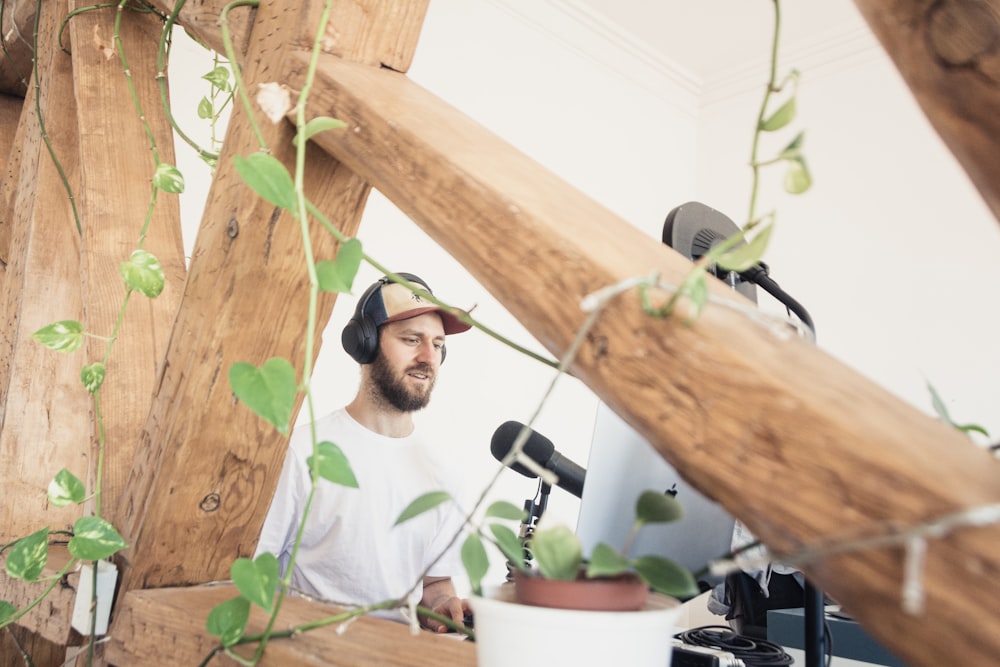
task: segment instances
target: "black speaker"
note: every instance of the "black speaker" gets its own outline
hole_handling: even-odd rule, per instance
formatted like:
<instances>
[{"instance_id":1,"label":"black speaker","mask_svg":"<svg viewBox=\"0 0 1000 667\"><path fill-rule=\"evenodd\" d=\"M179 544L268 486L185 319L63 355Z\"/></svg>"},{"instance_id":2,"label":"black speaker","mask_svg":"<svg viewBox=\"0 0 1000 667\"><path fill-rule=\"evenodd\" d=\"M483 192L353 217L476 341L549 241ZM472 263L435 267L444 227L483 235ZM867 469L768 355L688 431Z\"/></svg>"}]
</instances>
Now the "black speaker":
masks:
<instances>
[{"instance_id":1,"label":"black speaker","mask_svg":"<svg viewBox=\"0 0 1000 667\"><path fill-rule=\"evenodd\" d=\"M360 364L368 364L374 361L377 354L379 342L378 335L378 325L368 312L369 302L384 286L393 282L389 277L383 277L367 288L359 300L352 317L343 329L341 339L342 345L347 354ZM416 283L424 287L429 293L433 293L425 281L413 274L400 272L395 275L409 282ZM444 361L446 350L443 346L441 360Z\"/></svg>"}]
</instances>

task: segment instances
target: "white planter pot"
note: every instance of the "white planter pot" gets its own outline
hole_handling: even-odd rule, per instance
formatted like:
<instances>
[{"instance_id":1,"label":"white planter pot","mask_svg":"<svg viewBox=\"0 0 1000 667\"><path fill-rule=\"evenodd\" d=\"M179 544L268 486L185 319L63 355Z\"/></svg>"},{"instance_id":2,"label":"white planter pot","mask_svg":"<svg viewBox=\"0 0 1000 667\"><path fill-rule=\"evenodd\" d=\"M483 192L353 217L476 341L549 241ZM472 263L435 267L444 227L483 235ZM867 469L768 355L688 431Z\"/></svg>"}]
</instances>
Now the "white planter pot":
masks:
<instances>
[{"instance_id":1,"label":"white planter pot","mask_svg":"<svg viewBox=\"0 0 1000 667\"><path fill-rule=\"evenodd\" d=\"M470 602L474 610L478 667L522 667L526 664L543 665L570 665L576 667L591 665L627 665L631 667L669 667L672 654L672 638L681 608L677 600L661 595L651 595L644 610L625 612L582 611L529 606L513 603L510 586L489 590L484 597L472 597Z\"/></svg>"}]
</instances>

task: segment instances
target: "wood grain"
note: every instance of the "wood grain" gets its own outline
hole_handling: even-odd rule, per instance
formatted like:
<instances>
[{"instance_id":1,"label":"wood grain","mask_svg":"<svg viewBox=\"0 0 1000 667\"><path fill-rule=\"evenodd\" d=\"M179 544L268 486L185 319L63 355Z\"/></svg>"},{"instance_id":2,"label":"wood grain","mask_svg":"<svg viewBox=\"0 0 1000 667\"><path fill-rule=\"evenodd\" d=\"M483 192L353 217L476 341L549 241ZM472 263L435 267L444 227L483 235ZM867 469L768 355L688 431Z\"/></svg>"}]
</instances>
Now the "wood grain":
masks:
<instances>
[{"instance_id":1,"label":"wood grain","mask_svg":"<svg viewBox=\"0 0 1000 667\"><path fill-rule=\"evenodd\" d=\"M718 500L775 550L790 551L825 540L916 523L963 508L1000 501L1000 464L955 431L912 408L776 323L766 323L724 304L742 300L720 283L711 286L716 300L695 324L644 315L634 288L612 303L589 334L571 370L643 435L699 489ZM376 73L333 58L321 59L314 114L333 113L347 122L350 132L320 134L315 141L387 195L482 282L555 356L563 354L586 317L579 302L594 290L657 271L665 282L678 285L691 264L663 244L653 241L404 77L385 70ZM985 640L999 589L1000 553L994 548L1000 527L960 530L930 544L926 573L927 612L915 617L902 612L900 601L903 550L896 548L870 550L808 563L804 571L910 664L985 664L1000 648L1000 632ZM286 80L301 82L305 57L291 62Z\"/></svg>"}]
</instances>

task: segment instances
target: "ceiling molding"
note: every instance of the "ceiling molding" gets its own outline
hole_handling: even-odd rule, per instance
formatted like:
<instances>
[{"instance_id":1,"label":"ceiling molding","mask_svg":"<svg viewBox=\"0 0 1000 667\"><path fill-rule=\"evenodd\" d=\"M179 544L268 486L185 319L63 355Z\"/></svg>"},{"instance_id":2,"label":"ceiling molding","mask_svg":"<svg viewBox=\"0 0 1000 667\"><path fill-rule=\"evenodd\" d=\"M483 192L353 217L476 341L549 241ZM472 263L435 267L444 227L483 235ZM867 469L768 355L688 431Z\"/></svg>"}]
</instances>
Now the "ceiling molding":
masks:
<instances>
[{"instance_id":1,"label":"ceiling molding","mask_svg":"<svg viewBox=\"0 0 1000 667\"><path fill-rule=\"evenodd\" d=\"M793 68L811 79L817 79L886 57L879 43L867 26L859 26L830 33L817 39L802 41L785 48L779 46L778 75L779 79ZM744 64L705 78L703 82L700 97L702 108L713 105L755 90L762 91L768 79L771 62L766 53L761 58L749 59Z\"/></svg>"},{"instance_id":2,"label":"ceiling molding","mask_svg":"<svg viewBox=\"0 0 1000 667\"><path fill-rule=\"evenodd\" d=\"M702 84L693 74L599 13L586 6L566 0L534 0L528 3L515 0L488 0L493 4L534 28L547 34L549 39L568 48L590 60L596 65L662 99L690 118L697 118Z\"/></svg>"}]
</instances>

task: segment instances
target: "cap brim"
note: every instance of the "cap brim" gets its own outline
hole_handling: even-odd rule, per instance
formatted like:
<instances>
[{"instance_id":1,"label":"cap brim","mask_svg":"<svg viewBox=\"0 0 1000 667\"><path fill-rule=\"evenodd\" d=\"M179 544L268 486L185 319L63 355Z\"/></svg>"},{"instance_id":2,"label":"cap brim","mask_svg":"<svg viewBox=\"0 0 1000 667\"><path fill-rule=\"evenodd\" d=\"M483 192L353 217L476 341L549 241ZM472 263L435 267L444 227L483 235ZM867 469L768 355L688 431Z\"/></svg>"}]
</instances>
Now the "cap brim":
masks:
<instances>
[{"instance_id":1,"label":"cap brim","mask_svg":"<svg viewBox=\"0 0 1000 667\"><path fill-rule=\"evenodd\" d=\"M471 325L461 320L451 313L437 306L426 307L411 309L386 319L383 323L395 322L413 318L426 313L435 312L441 317L445 335L450 335L464 332L470 329Z\"/></svg>"}]
</instances>

